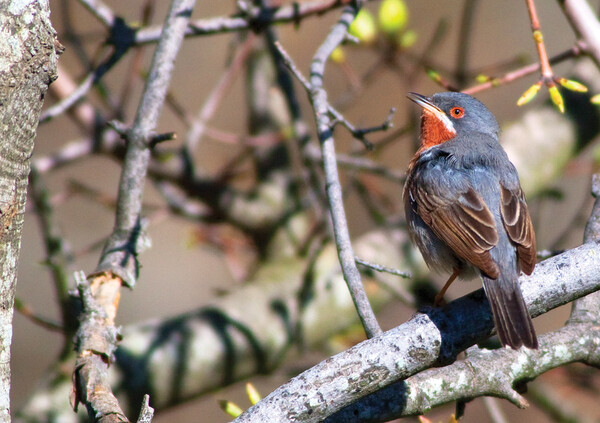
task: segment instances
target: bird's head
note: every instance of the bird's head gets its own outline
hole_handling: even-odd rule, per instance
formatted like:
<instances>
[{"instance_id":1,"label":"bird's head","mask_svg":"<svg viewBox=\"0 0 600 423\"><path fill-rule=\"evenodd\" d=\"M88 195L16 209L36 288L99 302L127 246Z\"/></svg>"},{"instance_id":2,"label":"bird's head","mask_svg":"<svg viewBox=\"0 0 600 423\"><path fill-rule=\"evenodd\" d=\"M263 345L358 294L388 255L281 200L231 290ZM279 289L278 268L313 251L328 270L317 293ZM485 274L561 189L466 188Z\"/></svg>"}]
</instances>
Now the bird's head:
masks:
<instances>
[{"instance_id":1,"label":"bird's head","mask_svg":"<svg viewBox=\"0 0 600 423\"><path fill-rule=\"evenodd\" d=\"M490 135L497 139L499 128L496 120L492 113L478 100L467 94L455 92L445 92L437 93L428 98L420 94L411 92L406 96L411 100L422 107L421 130L421 142L422 148L428 148L448 141L459 135L467 135L471 133L482 133Z\"/></svg>"}]
</instances>

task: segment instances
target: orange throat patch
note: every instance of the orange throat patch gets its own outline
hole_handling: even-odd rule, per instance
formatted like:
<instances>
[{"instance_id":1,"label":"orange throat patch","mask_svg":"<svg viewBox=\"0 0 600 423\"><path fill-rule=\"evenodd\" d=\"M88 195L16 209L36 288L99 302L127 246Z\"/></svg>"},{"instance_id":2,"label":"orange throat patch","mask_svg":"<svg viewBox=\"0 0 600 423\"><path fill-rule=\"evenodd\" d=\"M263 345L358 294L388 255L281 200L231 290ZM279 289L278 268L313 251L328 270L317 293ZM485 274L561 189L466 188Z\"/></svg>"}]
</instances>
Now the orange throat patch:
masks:
<instances>
[{"instance_id":1,"label":"orange throat patch","mask_svg":"<svg viewBox=\"0 0 600 423\"><path fill-rule=\"evenodd\" d=\"M421 143L420 152L433 146L441 144L455 137L457 132L452 128L448 127L445 122L432 112L424 109L421 118L421 132L420 139ZM448 119L448 124L452 124L451 123Z\"/></svg>"}]
</instances>

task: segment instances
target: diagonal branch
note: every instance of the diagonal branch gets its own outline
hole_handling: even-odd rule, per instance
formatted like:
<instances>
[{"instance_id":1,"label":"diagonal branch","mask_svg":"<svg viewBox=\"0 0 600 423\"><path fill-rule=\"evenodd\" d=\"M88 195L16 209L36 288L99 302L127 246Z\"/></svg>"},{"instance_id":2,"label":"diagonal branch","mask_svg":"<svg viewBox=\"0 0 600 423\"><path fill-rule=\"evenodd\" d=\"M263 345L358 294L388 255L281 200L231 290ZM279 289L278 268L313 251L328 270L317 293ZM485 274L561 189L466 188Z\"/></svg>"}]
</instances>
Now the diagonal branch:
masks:
<instances>
[{"instance_id":1,"label":"diagonal branch","mask_svg":"<svg viewBox=\"0 0 600 423\"><path fill-rule=\"evenodd\" d=\"M540 348L536 350L522 349L518 351L503 349L492 351L475 348L470 349L466 359L446 367L426 370L405 380L391 385L350 405L329 418L327 422L355 422L386 421L405 416L422 414L434 407L448 402L489 395L505 398L522 408L528 404L512 387L520 381L530 380L556 367L575 362L582 362L596 367L600 365L598 340L600 336L598 321L600 292L594 292L574 301L570 318L563 328L540 337ZM593 176L592 189L596 201L586 228L584 241L596 245L600 235L600 174ZM440 390L441 385L446 389Z\"/></svg>"},{"instance_id":2,"label":"diagonal branch","mask_svg":"<svg viewBox=\"0 0 600 423\"><path fill-rule=\"evenodd\" d=\"M336 47L346 38L347 30L358 11L358 7L350 6L345 8L340 18L314 56L311 66L310 91L310 98L314 111L318 137L321 145L327 193L338 254L343 273L359 315L368 337L372 337L381 333L381 329L370 305L362 284L359 271L356 266L345 214L342 195L342 191L337 170L336 155L326 91L323 87L323 78L327 59Z\"/></svg>"},{"instance_id":3,"label":"diagonal branch","mask_svg":"<svg viewBox=\"0 0 600 423\"><path fill-rule=\"evenodd\" d=\"M120 179L115 228L106 244L95 272L88 280L81 276L78 286L84 307L81 325L77 333L76 342L78 357L74 373L75 408L79 402L84 403L92 421L128 421L112 392L108 379L108 371L119 336L115 321L120 295L120 288L123 283L131 287L135 284L138 274L137 255L145 245L144 225L141 216L143 191L150 155L150 140L153 135L166 95L174 66L195 1L191 0L174 0L166 18L163 32L152 61L149 75L133 125L127 135L127 150ZM146 407L143 411L144 419L148 420Z\"/></svg>"},{"instance_id":4,"label":"diagonal branch","mask_svg":"<svg viewBox=\"0 0 600 423\"><path fill-rule=\"evenodd\" d=\"M493 328L492 316L482 289L452 302L442 309L428 309L416 314L407 322L381 335L363 342L322 362L292 379L241 415L236 421L240 423L284 420L292 414L297 420L310 423L321 421L350 404L393 383L403 380L433 366L445 365L455 360L460 352L491 335ZM520 278L526 303L532 316L536 316L600 289L600 270L596 264L596 258L600 252L600 243L593 242L585 244L540 263L533 275ZM567 290L568 286L577 286L577 293ZM515 354L526 354L522 350Z\"/></svg>"},{"instance_id":5,"label":"diagonal branch","mask_svg":"<svg viewBox=\"0 0 600 423\"><path fill-rule=\"evenodd\" d=\"M585 49L595 61L596 65L600 67L600 25L596 14L591 8L586 0L558 0L563 8L565 14L576 31L585 43Z\"/></svg>"}]
</instances>

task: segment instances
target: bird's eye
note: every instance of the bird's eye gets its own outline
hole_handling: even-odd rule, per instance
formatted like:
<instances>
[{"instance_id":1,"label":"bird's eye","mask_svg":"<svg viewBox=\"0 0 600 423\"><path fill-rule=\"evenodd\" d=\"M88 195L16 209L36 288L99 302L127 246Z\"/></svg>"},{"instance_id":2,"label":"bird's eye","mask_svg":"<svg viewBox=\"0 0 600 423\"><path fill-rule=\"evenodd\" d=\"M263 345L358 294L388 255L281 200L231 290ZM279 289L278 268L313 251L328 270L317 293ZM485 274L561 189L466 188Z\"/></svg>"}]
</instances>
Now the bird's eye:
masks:
<instances>
[{"instance_id":1,"label":"bird's eye","mask_svg":"<svg viewBox=\"0 0 600 423\"><path fill-rule=\"evenodd\" d=\"M465 112L464 113L464 109L462 107L454 106L456 107L452 107L450 111L450 116L454 118L459 119L463 117Z\"/></svg>"}]
</instances>

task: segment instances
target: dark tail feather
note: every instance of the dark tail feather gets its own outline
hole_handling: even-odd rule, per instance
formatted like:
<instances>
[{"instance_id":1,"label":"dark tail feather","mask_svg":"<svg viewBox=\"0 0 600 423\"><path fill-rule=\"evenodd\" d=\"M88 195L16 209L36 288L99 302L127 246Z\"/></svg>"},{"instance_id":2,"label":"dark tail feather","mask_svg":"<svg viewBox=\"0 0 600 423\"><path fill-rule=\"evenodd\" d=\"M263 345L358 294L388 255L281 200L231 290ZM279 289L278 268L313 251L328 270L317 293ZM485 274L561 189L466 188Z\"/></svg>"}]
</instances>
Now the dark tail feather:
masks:
<instances>
[{"instance_id":1,"label":"dark tail feather","mask_svg":"<svg viewBox=\"0 0 600 423\"><path fill-rule=\"evenodd\" d=\"M486 295L490 304L498 337L503 345L516 349L523 345L534 350L538 348L538 343L537 338L530 315L525 304L516 275L513 280L507 279L502 275L497 279L491 279L483 276L483 284Z\"/></svg>"}]
</instances>

